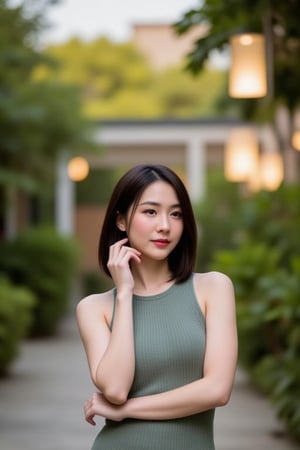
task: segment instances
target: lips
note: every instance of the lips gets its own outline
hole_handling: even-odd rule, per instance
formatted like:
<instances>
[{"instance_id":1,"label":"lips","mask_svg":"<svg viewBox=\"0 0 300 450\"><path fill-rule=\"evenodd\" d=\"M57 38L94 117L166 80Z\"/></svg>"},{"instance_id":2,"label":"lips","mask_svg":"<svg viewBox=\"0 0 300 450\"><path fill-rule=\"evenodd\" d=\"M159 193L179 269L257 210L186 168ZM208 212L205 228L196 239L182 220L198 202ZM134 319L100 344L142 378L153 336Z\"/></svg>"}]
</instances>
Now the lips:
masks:
<instances>
[{"instance_id":1,"label":"lips","mask_svg":"<svg viewBox=\"0 0 300 450\"><path fill-rule=\"evenodd\" d=\"M151 241L155 243L159 243L168 244L170 241L168 239L155 239L157 240L153 240Z\"/></svg>"},{"instance_id":2,"label":"lips","mask_svg":"<svg viewBox=\"0 0 300 450\"><path fill-rule=\"evenodd\" d=\"M156 240L152 240L151 242L155 245L159 247L164 247L166 246L171 242L167 239L158 239Z\"/></svg>"}]
</instances>

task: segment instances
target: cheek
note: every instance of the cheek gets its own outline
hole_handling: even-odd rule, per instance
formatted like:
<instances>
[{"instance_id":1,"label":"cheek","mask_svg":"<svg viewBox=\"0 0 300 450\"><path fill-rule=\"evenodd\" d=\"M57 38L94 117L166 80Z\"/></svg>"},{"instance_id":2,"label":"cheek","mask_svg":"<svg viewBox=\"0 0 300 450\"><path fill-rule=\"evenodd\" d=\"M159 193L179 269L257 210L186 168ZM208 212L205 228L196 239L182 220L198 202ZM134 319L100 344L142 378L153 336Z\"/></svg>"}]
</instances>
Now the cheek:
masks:
<instances>
[{"instance_id":1,"label":"cheek","mask_svg":"<svg viewBox=\"0 0 300 450\"><path fill-rule=\"evenodd\" d=\"M179 222L177 225L176 230L177 235L178 233L178 239L179 241L183 232L183 222Z\"/></svg>"},{"instance_id":2,"label":"cheek","mask_svg":"<svg viewBox=\"0 0 300 450\"><path fill-rule=\"evenodd\" d=\"M139 217L135 217L133 221L131 223L130 230L130 234L134 234L136 237L136 235L144 232L151 228L149 221L145 220L146 219L142 216L137 216Z\"/></svg>"}]
</instances>

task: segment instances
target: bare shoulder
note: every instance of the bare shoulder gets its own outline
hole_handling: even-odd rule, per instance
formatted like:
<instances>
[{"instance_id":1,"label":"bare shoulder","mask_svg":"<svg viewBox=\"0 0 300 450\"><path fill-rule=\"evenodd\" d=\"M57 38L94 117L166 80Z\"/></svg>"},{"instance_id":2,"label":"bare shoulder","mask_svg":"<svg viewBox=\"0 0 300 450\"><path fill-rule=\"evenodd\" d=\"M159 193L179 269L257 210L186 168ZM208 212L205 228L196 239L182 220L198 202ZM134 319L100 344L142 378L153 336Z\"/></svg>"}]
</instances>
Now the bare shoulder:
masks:
<instances>
[{"instance_id":1,"label":"bare shoulder","mask_svg":"<svg viewBox=\"0 0 300 450\"><path fill-rule=\"evenodd\" d=\"M107 316L112 308L113 298L113 289L102 293L89 295L81 299L78 303L76 309L76 315L79 320L81 316L92 316L90 315L96 316L103 315Z\"/></svg>"},{"instance_id":2,"label":"bare shoulder","mask_svg":"<svg viewBox=\"0 0 300 450\"><path fill-rule=\"evenodd\" d=\"M215 271L203 273L195 273L195 291L200 303L203 307L206 310L209 305L230 304L234 305L235 301L234 288L233 283L229 276L223 273Z\"/></svg>"},{"instance_id":3,"label":"bare shoulder","mask_svg":"<svg viewBox=\"0 0 300 450\"><path fill-rule=\"evenodd\" d=\"M211 272L201 273L195 273L195 284L197 288L206 288L215 289L213 288L219 289L220 287L226 289L232 289L233 285L232 281L229 276L221 272L213 271L209 271Z\"/></svg>"}]
</instances>

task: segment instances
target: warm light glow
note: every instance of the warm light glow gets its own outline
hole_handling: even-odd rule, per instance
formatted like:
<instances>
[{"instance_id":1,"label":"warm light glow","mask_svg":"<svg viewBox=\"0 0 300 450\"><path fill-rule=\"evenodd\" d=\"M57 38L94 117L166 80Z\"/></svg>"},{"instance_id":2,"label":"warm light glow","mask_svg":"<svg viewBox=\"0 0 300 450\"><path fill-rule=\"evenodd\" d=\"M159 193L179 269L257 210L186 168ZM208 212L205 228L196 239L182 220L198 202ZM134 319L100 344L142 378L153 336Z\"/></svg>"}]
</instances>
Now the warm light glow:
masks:
<instances>
[{"instance_id":1,"label":"warm light glow","mask_svg":"<svg viewBox=\"0 0 300 450\"><path fill-rule=\"evenodd\" d=\"M250 175L249 179L248 180L248 186L249 190L253 192L257 192L261 190L262 186L261 174L260 167L260 158L258 154L257 156L255 166L255 168Z\"/></svg>"},{"instance_id":2,"label":"warm light glow","mask_svg":"<svg viewBox=\"0 0 300 450\"><path fill-rule=\"evenodd\" d=\"M300 151L300 130L297 130L296 132L295 130L292 136L292 144L293 148L299 151Z\"/></svg>"},{"instance_id":3,"label":"warm light glow","mask_svg":"<svg viewBox=\"0 0 300 450\"><path fill-rule=\"evenodd\" d=\"M231 64L229 76L229 96L236 98L257 98L264 97L267 93L267 73L265 49L265 40L263 35L255 33L248 33L250 34L235 35L230 38L231 52Z\"/></svg>"},{"instance_id":4,"label":"warm light glow","mask_svg":"<svg viewBox=\"0 0 300 450\"><path fill-rule=\"evenodd\" d=\"M72 181L76 181L76 182L84 180L87 176L89 172L89 165L86 159L82 157L74 157L69 161L68 168L68 173L69 177Z\"/></svg>"},{"instance_id":5,"label":"warm light glow","mask_svg":"<svg viewBox=\"0 0 300 450\"><path fill-rule=\"evenodd\" d=\"M245 46L253 44L253 37L249 34L243 34L245 35L241 35L239 39L240 39L240 41L241 45L245 45Z\"/></svg>"},{"instance_id":6,"label":"warm light glow","mask_svg":"<svg viewBox=\"0 0 300 450\"><path fill-rule=\"evenodd\" d=\"M246 127L241 127L239 128L232 129L229 135L225 150L225 176L228 181L241 182L247 181L256 168L258 155L258 145L256 133L254 129Z\"/></svg>"},{"instance_id":7,"label":"warm light glow","mask_svg":"<svg viewBox=\"0 0 300 450\"><path fill-rule=\"evenodd\" d=\"M279 152L267 152L262 154L260 164L261 184L261 188L270 191L274 191L278 189L282 182L284 177L284 173L283 164L282 158Z\"/></svg>"}]
</instances>

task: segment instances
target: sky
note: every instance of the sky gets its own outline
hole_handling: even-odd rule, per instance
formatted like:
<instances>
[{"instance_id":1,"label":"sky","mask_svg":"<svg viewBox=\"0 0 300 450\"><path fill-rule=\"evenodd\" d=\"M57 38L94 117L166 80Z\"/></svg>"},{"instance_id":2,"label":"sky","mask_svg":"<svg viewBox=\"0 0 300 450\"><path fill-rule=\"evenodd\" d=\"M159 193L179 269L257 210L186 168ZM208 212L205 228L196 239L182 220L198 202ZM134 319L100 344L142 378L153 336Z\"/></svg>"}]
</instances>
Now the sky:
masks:
<instances>
[{"instance_id":1,"label":"sky","mask_svg":"<svg viewBox=\"0 0 300 450\"><path fill-rule=\"evenodd\" d=\"M128 40L130 37L132 24L139 23L172 23L178 20L185 11L199 6L200 0L150 0L146 1L140 0L61 0L61 3L50 8L47 14L47 18L52 25L50 29L42 35L42 41L45 45L52 43L61 43L76 35L84 40L91 40L99 36L106 36L113 40L118 42Z\"/></svg>"}]
</instances>

